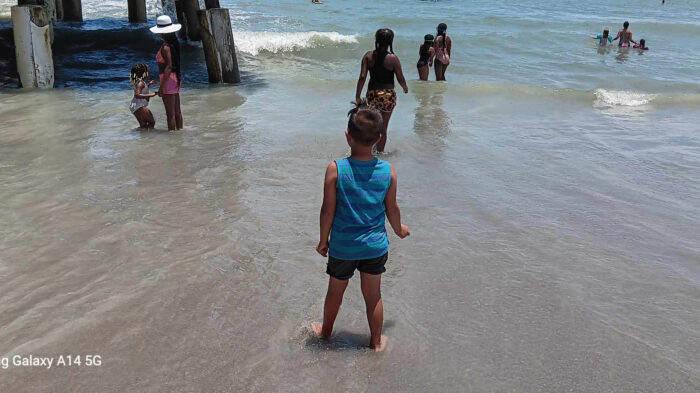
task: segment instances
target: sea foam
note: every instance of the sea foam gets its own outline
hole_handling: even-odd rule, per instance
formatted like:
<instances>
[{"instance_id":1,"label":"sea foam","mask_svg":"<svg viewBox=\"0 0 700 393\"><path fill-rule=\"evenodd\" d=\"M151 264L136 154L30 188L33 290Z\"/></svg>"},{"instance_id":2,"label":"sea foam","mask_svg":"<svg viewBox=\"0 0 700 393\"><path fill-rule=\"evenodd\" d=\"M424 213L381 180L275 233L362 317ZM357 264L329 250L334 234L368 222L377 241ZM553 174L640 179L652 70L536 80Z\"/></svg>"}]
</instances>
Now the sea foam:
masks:
<instances>
[{"instance_id":1,"label":"sea foam","mask_svg":"<svg viewBox=\"0 0 700 393\"><path fill-rule=\"evenodd\" d=\"M246 54L255 56L262 52L278 53L295 51L303 49L320 47L331 45L357 43L358 41L355 35L345 35L335 32L319 32L315 31L307 32L269 32L265 31L261 32L249 31L235 31L233 32L237 50Z\"/></svg>"},{"instance_id":2,"label":"sea foam","mask_svg":"<svg viewBox=\"0 0 700 393\"><path fill-rule=\"evenodd\" d=\"M653 101L658 96L654 94L637 93L625 91L617 91L601 89L596 89L594 92L596 98L599 103L614 106L639 106L646 105Z\"/></svg>"}]
</instances>

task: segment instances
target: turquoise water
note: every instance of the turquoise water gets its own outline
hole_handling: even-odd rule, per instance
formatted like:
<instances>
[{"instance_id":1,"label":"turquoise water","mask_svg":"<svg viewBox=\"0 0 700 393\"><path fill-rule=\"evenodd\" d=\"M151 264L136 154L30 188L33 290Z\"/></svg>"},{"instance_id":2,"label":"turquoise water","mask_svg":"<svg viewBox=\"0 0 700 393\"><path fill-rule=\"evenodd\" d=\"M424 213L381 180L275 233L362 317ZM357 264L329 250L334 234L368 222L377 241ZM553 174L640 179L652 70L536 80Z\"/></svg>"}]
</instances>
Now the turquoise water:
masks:
<instances>
[{"instance_id":1,"label":"turquoise water","mask_svg":"<svg viewBox=\"0 0 700 393\"><path fill-rule=\"evenodd\" d=\"M104 365L95 369L0 369L0 391L113 391L358 392L698 392L700 388L700 145L697 134L700 121L700 4L694 1L632 1L622 4L585 1L392 1L326 0L322 6L305 1L221 1L230 8L243 79L237 86L208 86L200 44L184 44L183 132L167 133L161 101L152 100L158 130L140 133L127 107L132 94L125 78L133 61L152 61L159 42L142 26L128 26L122 0L84 0L85 24L58 24L57 37L58 90L49 91L0 90L0 321L0 356L79 353L102 355ZM403 63L410 91L401 95L390 125L386 159L397 169L402 217L413 233L403 241L390 234L390 257L382 281L389 349L379 357L363 349L369 337L358 282L351 281L332 342L322 344L311 336L308 325L320 319L326 286L325 261L315 253L323 173L329 162L348 153L344 132L362 54L372 48L375 29L388 26L396 32L395 50ZM422 36L447 22L454 52L446 83L418 82L414 66ZM646 38L651 51L599 49L591 37L607 26L614 32L627 19L636 38ZM150 18L160 12L159 0L148 1Z\"/></svg>"},{"instance_id":2,"label":"turquoise water","mask_svg":"<svg viewBox=\"0 0 700 393\"><path fill-rule=\"evenodd\" d=\"M414 75L418 47L424 34L434 33L438 23L445 22L455 43L449 81L461 84L509 84L589 91L597 89L634 91L640 93L694 94L698 92L697 76L700 60L697 55L700 45L697 38L700 34L700 4L692 1L673 1L663 6L656 0L626 2L622 7L609 2L552 1L523 2L519 1L408 1L351 1L330 1L315 7L300 6L300 1L250 2L224 2L235 10L234 29L246 31L242 45L248 52L262 51L263 57L268 57L273 52L289 54L289 67L282 71L301 76L320 73L320 77L332 80L353 79L357 73L355 61L365 49L372 47L374 31L380 27L391 27L396 33L395 50L402 60L408 74ZM599 54L595 40L588 38L608 27L614 35L625 20L629 20L636 39L645 38L651 51L642 53L613 47ZM282 33L310 31L335 32L356 38L358 45L333 43L319 37L309 45ZM333 72L323 71L308 62L312 59L321 62ZM252 32L277 32L270 36L261 33L257 36Z\"/></svg>"}]
</instances>

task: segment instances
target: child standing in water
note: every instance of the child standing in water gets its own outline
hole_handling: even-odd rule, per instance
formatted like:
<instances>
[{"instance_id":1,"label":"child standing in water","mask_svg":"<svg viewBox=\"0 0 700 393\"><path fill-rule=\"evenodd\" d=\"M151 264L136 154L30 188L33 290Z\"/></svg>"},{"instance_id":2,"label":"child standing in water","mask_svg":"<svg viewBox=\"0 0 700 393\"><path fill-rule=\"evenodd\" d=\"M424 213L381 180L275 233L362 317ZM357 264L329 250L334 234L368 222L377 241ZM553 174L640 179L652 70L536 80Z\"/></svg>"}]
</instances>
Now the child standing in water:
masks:
<instances>
[{"instance_id":1,"label":"child standing in water","mask_svg":"<svg viewBox=\"0 0 700 393\"><path fill-rule=\"evenodd\" d=\"M335 320L342 302L343 294L355 270L360 270L361 283L371 335L369 347L381 352L386 346L386 337L381 335L383 323L383 306L380 287L382 273L386 271L385 264L388 258L389 245L385 225L385 215L396 234L402 239L410 235L409 228L401 223L400 209L396 200L397 188L397 176L391 164L372 156L372 146L382 138L382 114L376 109L361 103L349 113L346 140L351 149L351 157L331 162L326 171L324 185L324 196L320 216L320 240L315 250L324 257L328 256L327 273L330 277L324 308L323 325L313 324L313 332L323 339L330 338Z\"/></svg>"},{"instance_id":2,"label":"child standing in water","mask_svg":"<svg viewBox=\"0 0 700 393\"><path fill-rule=\"evenodd\" d=\"M155 81L146 82L149 76L149 69L146 64L140 63L132 67L129 79L134 89L134 95L130 105L131 113L135 116L139 123L140 128L145 129L152 129L155 125L155 121L152 113L148 108L150 98L154 97L158 94L149 92L149 87L155 84Z\"/></svg>"},{"instance_id":3,"label":"child standing in water","mask_svg":"<svg viewBox=\"0 0 700 393\"><path fill-rule=\"evenodd\" d=\"M417 64L418 71L420 80L427 81L429 77L429 68L432 67L433 59L435 55L435 50L433 47L434 37L431 33L424 36L424 43L420 46L419 51L419 60Z\"/></svg>"},{"instance_id":4,"label":"child standing in water","mask_svg":"<svg viewBox=\"0 0 700 393\"><path fill-rule=\"evenodd\" d=\"M639 44L634 46L635 49L645 50L649 50L649 49L646 45L646 41L645 39L641 39L639 42Z\"/></svg>"},{"instance_id":5,"label":"child standing in water","mask_svg":"<svg viewBox=\"0 0 700 393\"><path fill-rule=\"evenodd\" d=\"M613 39L609 34L609 29L605 28L603 31L602 35L600 34L593 38L600 40L599 41L599 45L601 46L605 46L609 43L613 43Z\"/></svg>"}]
</instances>

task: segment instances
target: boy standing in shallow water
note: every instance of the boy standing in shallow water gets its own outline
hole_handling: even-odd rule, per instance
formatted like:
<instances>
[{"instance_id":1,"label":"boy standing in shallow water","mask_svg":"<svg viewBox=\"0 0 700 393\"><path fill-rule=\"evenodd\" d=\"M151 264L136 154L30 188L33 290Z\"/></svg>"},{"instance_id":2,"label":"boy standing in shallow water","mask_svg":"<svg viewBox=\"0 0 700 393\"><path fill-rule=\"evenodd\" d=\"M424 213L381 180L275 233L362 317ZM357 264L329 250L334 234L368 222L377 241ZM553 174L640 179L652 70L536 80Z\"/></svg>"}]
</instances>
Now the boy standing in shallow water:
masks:
<instances>
[{"instance_id":1,"label":"boy standing in shallow water","mask_svg":"<svg viewBox=\"0 0 700 393\"><path fill-rule=\"evenodd\" d=\"M386 346L386 337L381 335L383 323L383 307L380 288L381 275L385 270L389 247L385 225L385 214L396 235L403 239L410 234L407 226L401 224L400 210L396 200L397 178L393 167L387 162L372 156L372 147L382 138L382 116L380 112L361 103L356 108L350 111L346 137L351 153L350 157L332 162L327 168L324 184L324 197L320 215L320 240L316 251L324 257L328 256L327 273L330 277L324 308L323 325L313 325L314 332L323 339L330 338L335 320L342 302L344 292L356 269L360 271L362 292L365 300L367 316L371 333L370 348L381 352Z\"/></svg>"}]
</instances>

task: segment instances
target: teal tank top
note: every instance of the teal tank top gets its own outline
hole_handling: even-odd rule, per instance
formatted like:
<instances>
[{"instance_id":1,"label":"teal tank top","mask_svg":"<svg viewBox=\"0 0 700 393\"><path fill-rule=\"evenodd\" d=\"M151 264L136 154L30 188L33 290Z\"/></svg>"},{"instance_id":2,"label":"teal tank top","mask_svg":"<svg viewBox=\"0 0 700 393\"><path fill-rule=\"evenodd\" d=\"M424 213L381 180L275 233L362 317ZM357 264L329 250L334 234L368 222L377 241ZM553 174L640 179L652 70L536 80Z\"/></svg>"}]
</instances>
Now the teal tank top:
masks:
<instances>
[{"instance_id":1,"label":"teal tank top","mask_svg":"<svg viewBox=\"0 0 700 393\"><path fill-rule=\"evenodd\" d=\"M377 158L368 162L357 161L350 158L336 160L338 176L336 187L337 195L336 209L329 244L329 255L334 258L345 260L360 260L380 257L388 252L389 246L385 225L385 207L384 200L391 183L391 167L389 163Z\"/></svg>"}]
</instances>

